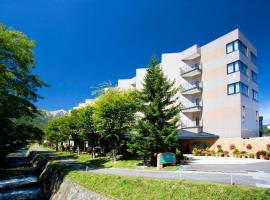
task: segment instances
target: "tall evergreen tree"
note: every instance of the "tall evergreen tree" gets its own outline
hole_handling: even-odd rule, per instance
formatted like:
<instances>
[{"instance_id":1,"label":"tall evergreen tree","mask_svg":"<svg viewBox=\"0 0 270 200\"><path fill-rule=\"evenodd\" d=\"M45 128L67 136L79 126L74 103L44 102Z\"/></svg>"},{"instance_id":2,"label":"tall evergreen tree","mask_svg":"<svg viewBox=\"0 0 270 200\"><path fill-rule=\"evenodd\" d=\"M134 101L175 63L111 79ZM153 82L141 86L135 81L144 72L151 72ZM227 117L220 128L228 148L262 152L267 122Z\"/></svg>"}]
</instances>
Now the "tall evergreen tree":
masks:
<instances>
[{"instance_id":1,"label":"tall evergreen tree","mask_svg":"<svg viewBox=\"0 0 270 200\"><path fill-rule=\"evenodd\" d=\"M141 102L140 111L142 114L134 127L134 132L132 137L132 141L129 146L130 150L144 156L146 158L150 158L151 165L155 165L157 160L155 155L160 152L169 151L174 151L178 141L177 134L177 130L179 119L180 105L176 96L178 89L174 88L174 81L168 80L159 66L156 57L152 57L151 62L148 67L146 75L144 79L144 85L143 89L140 93Z\"/></svg>"}]
</instances>

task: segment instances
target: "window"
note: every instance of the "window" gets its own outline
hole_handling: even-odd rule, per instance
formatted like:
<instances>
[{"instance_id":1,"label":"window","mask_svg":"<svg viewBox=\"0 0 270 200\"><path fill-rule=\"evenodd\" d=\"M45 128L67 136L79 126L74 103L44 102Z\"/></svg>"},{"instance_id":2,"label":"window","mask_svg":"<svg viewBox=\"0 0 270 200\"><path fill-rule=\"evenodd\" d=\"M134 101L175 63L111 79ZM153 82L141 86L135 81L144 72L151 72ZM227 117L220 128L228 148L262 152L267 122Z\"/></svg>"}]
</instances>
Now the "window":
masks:
<instances>
[{"instance_id":1,"label":"window","mask_svg":"<svg viewBox=\"0 0 270 200\"><path fill-rule=\"evenodd\" d=\"M246 75L247 75L247 70L248 68L244 63L240 61L236 61L236 62L231 63L227 65L227 74L229 74L239 71Z\"/></svg>"},{"instance_id":2,"label":"window","mask_svg":"<svg viewBox=\"0 0 270 200\"><path fill-rule=\"evenodd\" d=\"M260 121L259 120L259 113L260 112L256 111L256 122Z\"/></svg>"},{"instance_id":3,"label":"window","mask_svg":"<svg viewBox=\"0 0 270 200\"><path fill-rule=\"evenodd\" d=\"M240 83L241 88L240 86L240 92L245 95L248 96L248 86L242 83Z\"/></svg>"},{"instance_id":4,"label":"window","mask_svg":"<svg viewBox=\"0 0 270 200\"><path fill-rule=\"evenodd\" d=\"M246 115L246 111L245 106L242 106L242 119L245 119Z\"/></svg>"},{"instance_id":5,"label":"window","mask_svg":"<svg viewBox=\"0 0 270 200\"><path fill-rule=\"evenodd\" d=\"M252 52L250 52L250 54L251 62L256 65L257 63L257 59L256 55Z\"/></svg>"},{"instance_id":6,"label":"window","mask_svg":"<svg viewBox=\"0 0 270 200\"><path fill-rule=\"evenodd\" d=\"M229 85L228 86L228 94L230 95L231 94L235 94L236 93L235 90L235 84L231 84Z\"/></svg>"},{"instance_id":7,"label":"window","mask_svg":"<svg viewBox=\"0 0 270 200\"><path fill-rule=\"evenodd\" d=\"M239 93L239 92L243 94L244 95L248 96L249 95L248 92L248 86L240 82L236 82L238 83L229 84L227 87L227 91L228 95Z\"/></svg>"},{"instance_id":8,"label":"window","mask_svg":"<svg viewBox=\"0 0 270 200\"><path fill-rule=\"evenodd\" d=\"M256 74L253 70L252 72L252 80L257 83L257 72Z\"/></svg>"},{"instance_id":9,"label":"window","mask_svg":"<svg viewBox=\"0 0 270 200\"><path fill-rule=\"evenodd\" d=\"M226 50L227 54L231 53L231 52L239 50L240 51L245 55L247 55L247 48L240 40L236 40L232 42L227 44L226 46Z\"/></svg>"},{"instance_id":10,"label":"window","mask_svg":"<svg viewBox=\"0 0 270 200\"><path fill-rule=\"evenodd\" d=\"M253 89L252 92L252 94L253 100L258 101L258 92Z\"/></svg>"}]
</instances>

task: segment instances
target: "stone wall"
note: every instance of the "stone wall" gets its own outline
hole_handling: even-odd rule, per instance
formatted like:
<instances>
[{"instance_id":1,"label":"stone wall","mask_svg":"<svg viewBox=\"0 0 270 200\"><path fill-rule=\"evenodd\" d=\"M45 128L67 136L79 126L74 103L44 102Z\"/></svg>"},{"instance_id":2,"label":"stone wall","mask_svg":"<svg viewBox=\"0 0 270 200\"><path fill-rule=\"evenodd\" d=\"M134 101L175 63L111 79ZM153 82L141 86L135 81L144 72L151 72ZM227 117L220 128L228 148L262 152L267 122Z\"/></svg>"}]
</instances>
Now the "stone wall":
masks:
<instances>
[{"instance_id":1,"label":"stone wall","mask_svg":"<svg viewBox=\"0 0 270 200\"><path fill-rule=\"evenodd\" d=\"M72 200L76 199L81 200L109 200L109 198L89 190L72 181L60 170L56 167L50 162L41 154L34 152L30 152L28 156L32 159L31 163L39 175L39 180L43 188L44 193L46 199L55 200Z\"/></svg>"}]
</instances>

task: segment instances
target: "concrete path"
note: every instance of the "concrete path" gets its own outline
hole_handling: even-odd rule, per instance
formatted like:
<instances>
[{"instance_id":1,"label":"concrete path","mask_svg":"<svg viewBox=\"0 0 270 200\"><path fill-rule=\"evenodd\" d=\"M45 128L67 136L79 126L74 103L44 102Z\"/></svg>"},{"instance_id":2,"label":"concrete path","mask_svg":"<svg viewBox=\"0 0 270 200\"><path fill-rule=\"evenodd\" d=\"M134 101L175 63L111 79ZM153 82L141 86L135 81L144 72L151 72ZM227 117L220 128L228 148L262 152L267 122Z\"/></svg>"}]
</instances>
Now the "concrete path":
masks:
<instances>
[{"instance_id":1,"label":"concrete path","mask_svg":"<svg viewBox=\"0 0 270 200\"><path fill-rule=\"evenodd\" d=\"M186 170L199 171L208 171L229 172L259 172L270 173L270 160L262 160L256 159L242 158L244 159L229 157L223 157L201 156L195 156L188 154L189 155L185 155L189 158L189 163L187 167L186 166Z\"/></svg>"},{"instance_id":2,"label":"concrete path","mask_svg":"<svg viewBox=\"0 0 270 200\"><path fill-rule=\"evenodd\" d=\"M176 171L167 171L145 170L124 169L108 168L104 168L90 167L77 163L73 160L60 157L50 152L46 152L48 154L67 166L77 170L81 170L94 173L104 174L108 174L124 176L130 176L151 178L166 179L188 180L208 182L233 184L240 185L244 185L260 187L270 188L270 173L262 171L242 171L234 170L216 171L218 170L212 171L208 170L204 171L197 170L192 171L189 167L195 167L191 165L187 165L183 167ZM44 149L39 147L36 147L36 150L40 151Z\"/></svg>"}]
</instances>

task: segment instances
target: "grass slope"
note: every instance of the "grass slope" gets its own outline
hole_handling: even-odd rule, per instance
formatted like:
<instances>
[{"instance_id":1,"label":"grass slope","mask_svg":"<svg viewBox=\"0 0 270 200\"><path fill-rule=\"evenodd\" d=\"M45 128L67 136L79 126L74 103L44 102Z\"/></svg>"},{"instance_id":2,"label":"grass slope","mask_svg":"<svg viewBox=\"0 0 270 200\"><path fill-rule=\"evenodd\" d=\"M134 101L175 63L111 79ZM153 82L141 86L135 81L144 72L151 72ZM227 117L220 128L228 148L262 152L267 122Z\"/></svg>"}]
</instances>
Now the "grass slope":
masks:
<instances>
[{"instance_id":1,"label":"grass slope","mask_svg":"<svg viewBox=\"0 0 270 200\"><path fill-rule=\"evenodd\" d=\"M96 174L79 171L70 171L67 176L73 181L90 190L117 199L128 200L132 199L137 200L145 199L150 200L166 199L177 200L175 199L192 200L198 199L205 200L256 200L263 200L270 199L270 190L252 187L240 186L234 186L222 184L217 184L201 183L189 181L185 181L163 180L143 178Z\"/></svg>"}]
</instances>

